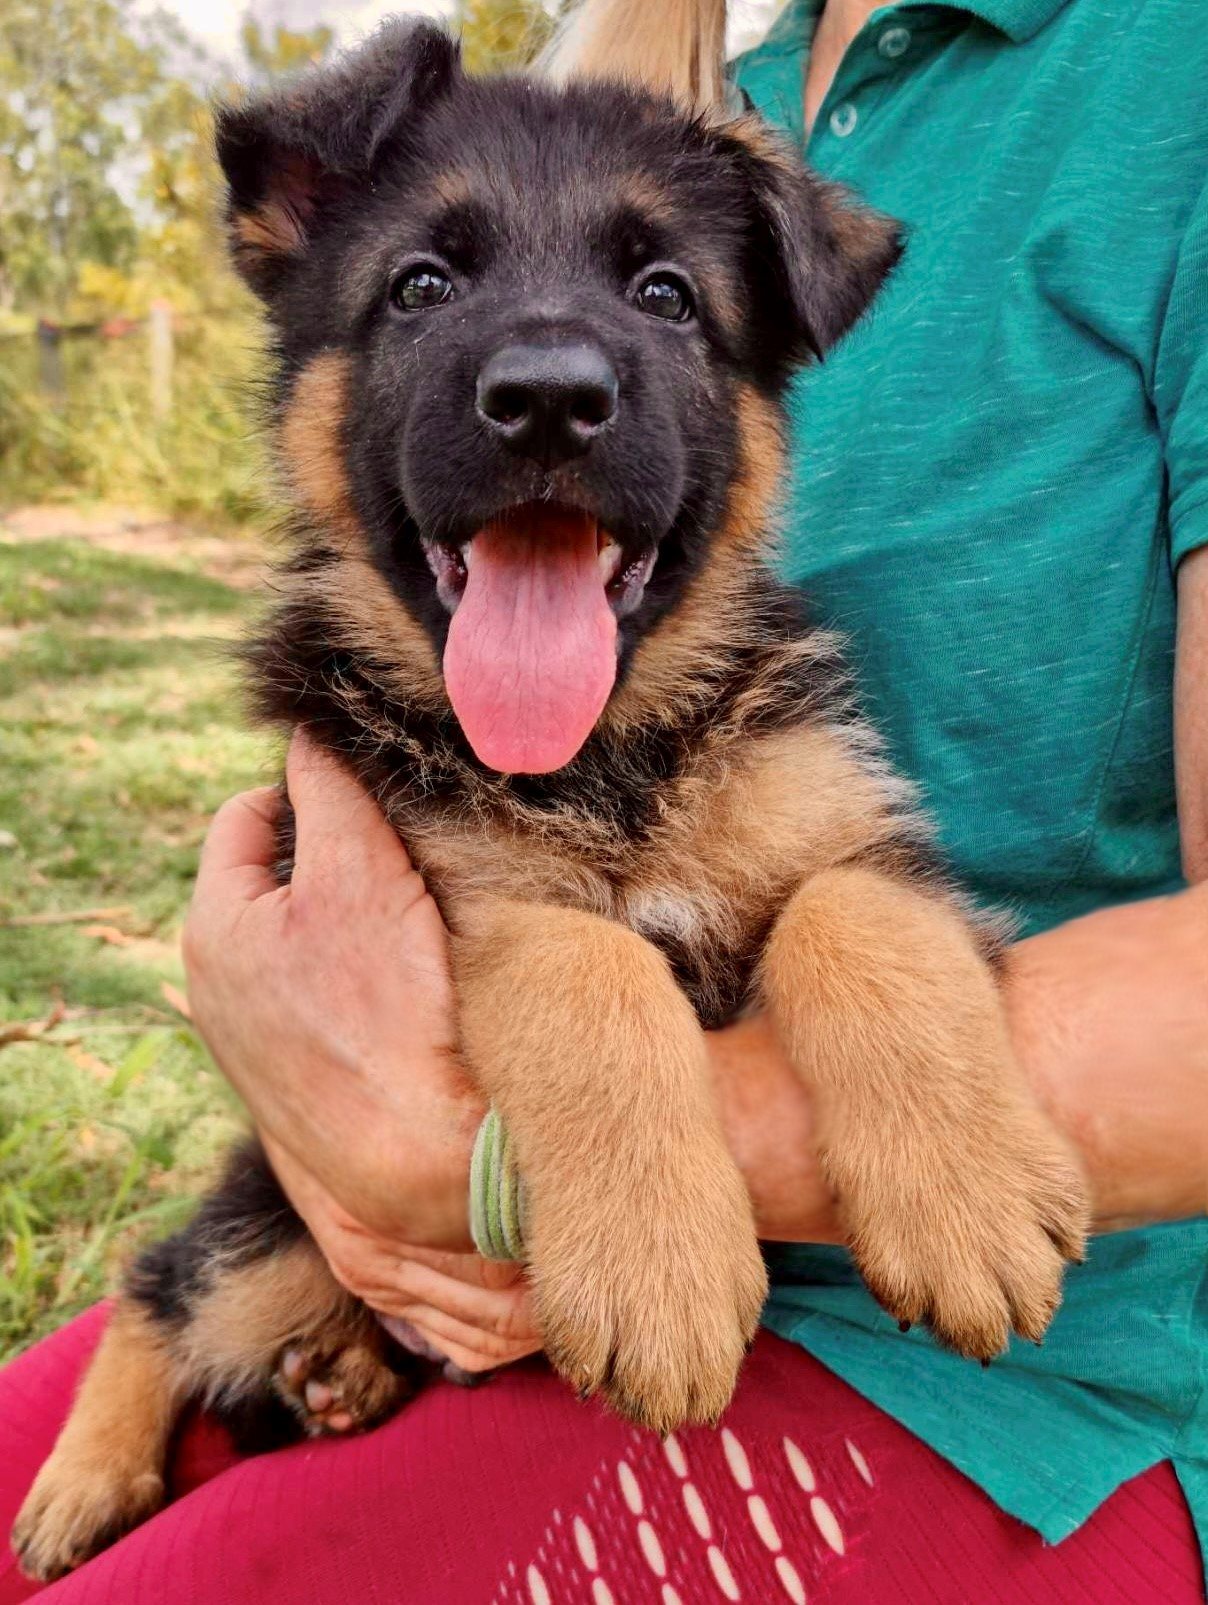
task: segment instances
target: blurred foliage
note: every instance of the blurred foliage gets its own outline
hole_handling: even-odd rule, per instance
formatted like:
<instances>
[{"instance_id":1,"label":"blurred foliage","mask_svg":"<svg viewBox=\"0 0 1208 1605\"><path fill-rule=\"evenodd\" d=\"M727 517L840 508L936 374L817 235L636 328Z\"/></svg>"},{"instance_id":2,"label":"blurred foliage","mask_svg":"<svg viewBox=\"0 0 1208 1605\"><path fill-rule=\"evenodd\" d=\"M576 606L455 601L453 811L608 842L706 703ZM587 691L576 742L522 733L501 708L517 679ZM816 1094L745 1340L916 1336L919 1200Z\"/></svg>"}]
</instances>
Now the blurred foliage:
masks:
<instances>
[{"instance_id":1,"label":"blurred foliage","mask_svg":"<svg viewBox=\"0 0 1208 1605\"><path fill-rule=\"evenodd\" d=\"M178 318L175 343L175 407L162 422L152 417L148 377L148 339L141 327L122 339L64 338L61 349L67 400L57 408L39 397L35 342L10 342L1 348L9 360L0 373L0 500L8 504L76 496L156 508L211 524L246 524L266 516L268 501L263 454L248 406L262 363L260 326L253 314Z\"/></svg>"},{"instance_id":2,"label":"blurred foliage","mask_svg":"<svg viewBox=\"0 0 1208 1605\"><path fill-rule=\"evenodd\" d=\"M463 58L470 71L482 72L500 68L516 68L526 66L547 42L565 5L544 5L538 0L461 0L454 16L463 40Z\"/></svg>"},{"instance_id":3,"label":"blurred foliage","mask_svg":"<svg viewBox=\"0 0 1208 1605\"><path fill-rule=\"evenodd\" d=\"M51 513L37 530L0 528L0 723L5 733L0 779L0 1210L0 1360L96 1299L137 1244L180 1223L240 1121L235 1104L175 1001L183 984L176 939L207 817L224 798L275 769L265 738L244 730L230 649L254 607L247 541L194 536L176 525L109 526L100 533L59 533ZM30 922L67 913L61 923Z\"/></svg>"},{"instance_id":4,"label":"blurred foliage","mask_svg":"<svg viewBox=\"0 0 1208 1605\"><path fill-rule=\"evenodd\" d=\"M93 1301L137 1242L177 1225L238 1121L232 1100L180 1010L177 936L207 818L223 798L276 770L262 738L245 732L229 657L214 642L231 642L250 616L249 542L174 525L113 525L86 539L60 530L93 514L35 508L44 535L0 518L0 990L0 1359ZM208 95L230 88L176 23L125 0L0 0L0 513L19 502L84 497L140 504L215 525L257 520L268 478L247 405L263 363L263 332L254 304L226 264L219 226ZM460 19L471 68L521 64L546 39L551 21L539 0L463 0ZM334 48L331 29L271 30L247 24L239 76L256 84L325 59ZM175 404L165 419L152 416L146 314L161 299L174 308ZM39 318L61 325L59 386L47 384L35 331Z\"/></svg>"},{"instance_id":5,"label":"blurred foliage","mask_svg":"<svg viewBox=\"0 0 1208 1605\"><path fill-rule=\"evenodd\" d=\"M129 31L122 11L108 0L6 0L4 26L0 39L0 305L35 299L48 311L66 312L80 262L89 257L114 264L129 261L136 248L136 226L132 210L111 183L112 168L129 144L128 122L151 94L159 75L156 54Z\"/></svg>"},{"instance_id":6,"label":"blurred foliage","mask_svg":"<svg viewBox=\"0 0 1208 1605\"><path fill-rule=\"evenodd\" d=\"M144 12L134 0L5 0L0 42L0 506L80 495L147 505L219 523L253 521L263 515L270 482L247 394L264 354L259 314L226 260L218 214L219 182L212 152L211 95L233 89L179 24L162 12ZM549 37L562 0L460 0L453 14L471 70L524 64ZM320 63L336 48L332 28L265 28L250 15L242 27L240 79L255 84ZM146 319L156 300L171 305L176 339L174 405L168 418L152 416ZM35 330L41 318L63 327L57 386L42 372Z\"/></svg>"},{"instance_id":7,"label":"blurred foliage","mask_svg":"<svg viewBox=\"0 0 1208 1605\"><path fill-rule=\"evenodd\" d=\"M246 62L252 74L262 79L268 79L282 73L298 71L319 64L332 53L336 37L330 27L321 24L310 30L296 31L277 24L271 36L266 34L261 24L250 14L245 18L241 31L241 41Z\"/></svg>"}]
</instances>

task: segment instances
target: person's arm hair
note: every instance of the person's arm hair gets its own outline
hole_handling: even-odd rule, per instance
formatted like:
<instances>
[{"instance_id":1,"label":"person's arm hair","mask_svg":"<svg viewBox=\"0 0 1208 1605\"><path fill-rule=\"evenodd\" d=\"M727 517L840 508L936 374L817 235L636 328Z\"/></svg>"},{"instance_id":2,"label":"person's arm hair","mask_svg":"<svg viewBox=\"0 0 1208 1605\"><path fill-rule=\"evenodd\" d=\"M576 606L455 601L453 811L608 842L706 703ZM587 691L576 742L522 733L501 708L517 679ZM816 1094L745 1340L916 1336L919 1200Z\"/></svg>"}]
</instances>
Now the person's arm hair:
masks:
<instances>
[{"instance_id":1,"label":"person's arm hair","mask_svg":"<svg viewBox=\"0 0 1208 1605\"><path fill-rule=\"evenodd\" d=\"M1105 909L1015 944L1008 958L1005 993L1013 1040L1038 1097L1076 1146L1091 1184L1096 1227L1099 1231L1208 1212L1208 547L1185 559L1179 571L1179 619L1176 667L1176 755L1183 859L1190 888L1176 895ZM791 1241L831 1241L840 1238L839 1222L813 1153L810 1104L765 1021L755 1019L712 1036L712 1065L728 1141L748 1182L763 1237Z\"/></svg>"}]
</instances>

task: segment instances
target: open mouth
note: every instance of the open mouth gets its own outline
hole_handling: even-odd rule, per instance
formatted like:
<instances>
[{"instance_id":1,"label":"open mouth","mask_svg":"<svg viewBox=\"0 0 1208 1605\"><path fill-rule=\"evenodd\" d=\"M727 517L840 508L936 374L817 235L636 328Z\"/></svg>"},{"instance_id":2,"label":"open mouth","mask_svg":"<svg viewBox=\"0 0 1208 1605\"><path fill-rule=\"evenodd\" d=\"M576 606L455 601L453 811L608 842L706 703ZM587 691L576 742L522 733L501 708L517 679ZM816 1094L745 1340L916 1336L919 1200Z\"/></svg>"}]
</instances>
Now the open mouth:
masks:
<instances>
[{"instance_id":1,"label":"open mouth","mask_svg":"<svg viewBox=\"0 0 1208 1605\"><path fill-rule=\"evenodd\" d=\"M655 547L633 557L588 512L560 506L530 502L492 520L459 548L433 544L425 548L441 601L451 614L443 665L446 688L466 738L482 763L503 773L547 773L567 765L593 730L616 681L618 622L638 608L658 556Z\"/></svg>"},{"instance_id":2,"label":"open mouth","mask_svg":"<svg viewBox=\"0 0 1208 1605\"><path fill-rule=\"evenodd\" d=\"M597 566L609 604L619 620L628 617L640 605L657 559L657 548L653 547L636 556L627 556L622 546L596 521ZM450 615L456 611L466 587L476 536L456 547L441 543L424 544L425 557L436 580L438 597ZM505 516L509 522L522 523L526 518L544 522L552 517L557 520L582 518L583 514L555 508L520 506Z\"/></svg>"}]
</instances>

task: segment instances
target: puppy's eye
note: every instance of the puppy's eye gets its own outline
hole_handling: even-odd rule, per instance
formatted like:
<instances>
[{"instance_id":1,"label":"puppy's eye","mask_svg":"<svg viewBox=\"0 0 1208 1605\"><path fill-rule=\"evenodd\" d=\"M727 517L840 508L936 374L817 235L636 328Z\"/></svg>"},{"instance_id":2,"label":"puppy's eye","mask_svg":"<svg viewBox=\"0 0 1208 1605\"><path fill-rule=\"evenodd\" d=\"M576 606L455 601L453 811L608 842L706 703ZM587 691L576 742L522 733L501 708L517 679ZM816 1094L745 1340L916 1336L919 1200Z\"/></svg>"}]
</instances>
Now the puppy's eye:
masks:
<instances>
[{"instance_id":1,"label":"puppy's eye","mask_svg":"<svg viewBox=\"0 0 1208 1605\"><path fill-rule=\"evenodd\" d=\"M417 312L434 308L450 300L453 295L453 285L445 272L433 264L421 264L399 275L391 286L390 297L393 304L402 311Z\"/></svg>"},{"instance_id":2,"label":"puppy's eye","mask_svg":"<svg viewBox=\"0 0 1208 1605\"><path fill-rule=\"evenodd\" d=\"M694 310L692 296L688 286L675 275L668 273L658 273L645 280L637 289L635 299L640 309L652 316L673 322L686 322L692 315Z\"/></svg>"}]
</instances>

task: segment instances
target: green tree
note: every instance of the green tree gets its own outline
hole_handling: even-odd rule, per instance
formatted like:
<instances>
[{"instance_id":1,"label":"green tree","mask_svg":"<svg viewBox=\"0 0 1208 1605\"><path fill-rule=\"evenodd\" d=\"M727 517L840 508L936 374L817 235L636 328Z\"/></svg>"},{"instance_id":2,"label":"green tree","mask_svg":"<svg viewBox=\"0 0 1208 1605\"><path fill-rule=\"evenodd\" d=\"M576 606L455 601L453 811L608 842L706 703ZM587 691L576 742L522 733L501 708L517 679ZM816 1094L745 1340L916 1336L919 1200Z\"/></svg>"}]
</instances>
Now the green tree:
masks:
<instances>
[{"instance_id":1,"label":"green tree","mask_svg":"<svg viewBox=\"0 0 1208 1605\"><path fill-rule=\"evenodd\" d=\"M321 24L309 30L294 31L277 23L270 35L249 13L241 28L241 41L246 62L256 77L263 79L316 65L328 58L332 51L335 37L332 28Z\"/></svg>"},{"instance_id":2,"label":"green tree","mask_svg":"<svg viewBox=\"0 0 1208 1605\"><path fill-rule=\"evenodd\" d=\"M129 260L137 244L137 225L128 197L118 183L120 159L130 150L138 103L161 72L157 53L139 40L128 24L127 0L6 0L0 47L0 303L12 307L30 302L61 315L65 311L84 259L117 265Z\"/></svg>"}]
</instances>

